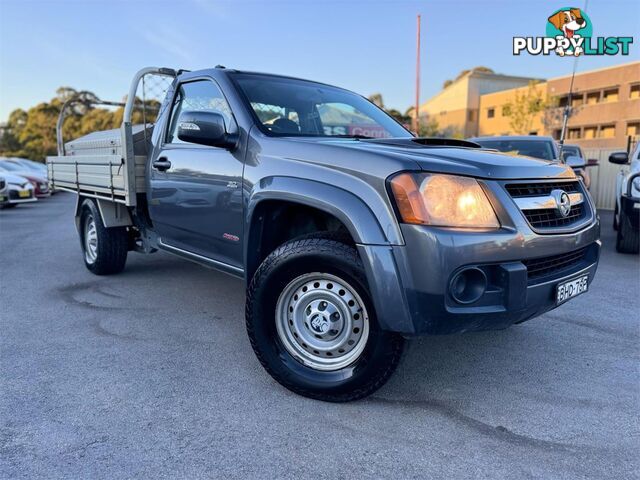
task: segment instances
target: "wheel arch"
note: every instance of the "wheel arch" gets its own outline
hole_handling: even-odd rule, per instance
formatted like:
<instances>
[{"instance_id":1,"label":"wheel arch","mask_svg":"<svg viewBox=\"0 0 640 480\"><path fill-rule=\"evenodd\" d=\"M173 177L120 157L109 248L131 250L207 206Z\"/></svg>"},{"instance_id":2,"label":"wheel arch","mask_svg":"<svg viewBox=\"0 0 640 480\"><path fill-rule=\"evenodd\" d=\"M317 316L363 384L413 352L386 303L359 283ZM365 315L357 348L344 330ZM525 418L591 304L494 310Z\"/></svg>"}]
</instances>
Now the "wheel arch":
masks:
<instances>
[{"instance_id":1,"label":"wheel arch","mask_svg":"<svg viewBox=\"0 0 640 480\"><path fill-rule=\"evenodd\" d=\"M245 222L245 234L244 255L246 266L245 275L249 283L261 260L257 248L264 230L265 215L272 207L280 205L292 205L320 212L334 219L343 226L355 244L370 244L379 245L398 244L402 242L399 232L389 226L394 219L386 219L386 226L382 226L380 221L364 201L354 194L338 187L315 181L288 177L271 177L256 184L250 195L247 205L247 213Z\"/></svg>"},{"instance_id":2,"label":"wheel arch","mask_svg":"<svg viewBox=\"0 0 640 480\"><path fill-rule=\"evenodd\" d=\"M93 201L97 206L102 222L106 228L132 226L133 222L128 209L125 205L107 200L94 198L84 195L77 195L74 218L77 230L80 232L80 219L82 212L82 205L87 200Z\"/></svg>"}]
</instances>

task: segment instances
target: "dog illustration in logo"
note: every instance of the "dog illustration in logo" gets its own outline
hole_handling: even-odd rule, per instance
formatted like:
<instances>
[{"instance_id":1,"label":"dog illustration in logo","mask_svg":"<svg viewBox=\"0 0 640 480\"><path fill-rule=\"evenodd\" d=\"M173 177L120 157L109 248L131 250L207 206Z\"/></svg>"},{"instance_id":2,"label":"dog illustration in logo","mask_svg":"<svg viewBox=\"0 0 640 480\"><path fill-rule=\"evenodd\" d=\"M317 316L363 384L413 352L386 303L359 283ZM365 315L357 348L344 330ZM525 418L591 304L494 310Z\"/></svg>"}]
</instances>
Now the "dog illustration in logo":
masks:
<instances>
[{"instance_id":1,"label":"dog illustration in logo","mask_svg":"<svg viewBox=\"0 0 640 480\"><path fill-rule=\"evenodd\" d=\"M549 17L548 20L554 27L563 32L563 36L557 36L558 41L565 37L570 40L575 37L580 39L580 35L575 32L587 26L587 21L583 18L581 10L578 8L570 8L572 9L562 10ZM567 49L560 46L556 50L559 56L570 55L579 56L584 50L580 47L575 47L573 52L567 50Z\"/></svg>"}]
</instances>

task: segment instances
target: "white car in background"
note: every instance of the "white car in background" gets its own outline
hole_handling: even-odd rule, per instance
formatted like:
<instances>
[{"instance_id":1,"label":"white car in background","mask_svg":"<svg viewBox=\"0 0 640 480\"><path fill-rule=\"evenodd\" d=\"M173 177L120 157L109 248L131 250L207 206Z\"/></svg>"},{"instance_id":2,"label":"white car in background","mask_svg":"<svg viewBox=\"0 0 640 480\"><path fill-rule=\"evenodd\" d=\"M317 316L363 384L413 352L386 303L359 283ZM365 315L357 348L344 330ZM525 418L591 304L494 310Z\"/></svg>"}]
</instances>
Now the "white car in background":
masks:
<instances>
[{"instance_id":1,"label":"white car in background","mask_svg":"<svg viewBox=\"0 0 640 480\"><path fill-rule=\"evenodd\" d=\"M609 157L609 162L626 166L620 170L616 179L616 199L613 226L617 231L616 250L622 253L638 253L640 249L640 143L639 141L629 159L627 152L614 152Z\"/></svg>"},{"instance_id":2,"label":"white car in background","mask_svg":"<svg viewBox=\"0 0 640 480\"><path fill-rule=\"evenodd\" d=\"M25 178L5 172L0 172L0 208L11 208L23 203L35 202L37 199L35 193L35 189L31 182Z\"/></svg>"}]
</instances>

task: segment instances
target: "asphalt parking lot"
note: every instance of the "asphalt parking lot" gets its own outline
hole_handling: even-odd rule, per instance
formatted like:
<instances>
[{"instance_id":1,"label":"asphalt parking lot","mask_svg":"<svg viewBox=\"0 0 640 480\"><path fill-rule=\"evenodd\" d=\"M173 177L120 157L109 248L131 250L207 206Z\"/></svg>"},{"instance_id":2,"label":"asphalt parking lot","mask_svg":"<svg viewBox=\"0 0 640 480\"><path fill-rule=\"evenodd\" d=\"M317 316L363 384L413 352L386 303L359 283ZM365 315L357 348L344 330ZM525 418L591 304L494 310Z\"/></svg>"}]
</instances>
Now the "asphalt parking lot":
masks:
<instances>
[{"instance_id":1,"label":"asphalt parking lot","mask_svg":"<svg viewBox=\"0 0 640 480\"><path fill-rule=\"evenodd\" d=\"M74 195L60 194L44 201L0 212L0 478L364 478L638 478L640 470L640 400L639 363L640 267L637 256L616 254L610 212L602 212L604 249L599 270L590 292L533 321L502 331L412 340L396 376L370 399L350 404L328 404L299 397L280 387L264 372L252 352L243 327L243 282L162 253L149 256L131 254L124 274L97 278L84 269L73 222Z\"/></svg>"}]
</instances>

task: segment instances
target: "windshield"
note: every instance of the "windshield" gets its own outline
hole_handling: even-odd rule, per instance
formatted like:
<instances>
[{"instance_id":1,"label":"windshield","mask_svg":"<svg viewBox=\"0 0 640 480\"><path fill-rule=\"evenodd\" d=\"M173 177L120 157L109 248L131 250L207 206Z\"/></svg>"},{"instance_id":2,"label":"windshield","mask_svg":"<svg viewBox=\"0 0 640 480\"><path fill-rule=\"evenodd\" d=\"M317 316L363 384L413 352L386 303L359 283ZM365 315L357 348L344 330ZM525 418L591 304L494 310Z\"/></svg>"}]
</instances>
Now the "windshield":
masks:
<instances>
[{"instance_id":1,"label":"windshield","mask_svg":"<svg viewBox=\"0 0 640 480\"><path fill-rule=\"evenodd\" d=\"M503 140L490 140L480 139L473 141L484 147L498 150L509 154L527 156L547 160L556 160L553 145L551 142L536 140L515 139Z\"/></svg>"},{"instance_id":2,"label":"windshield","mask_svg":"<svg viewBox=\"0 0 640 480\"><path fill-rule=\"evenodd\" d=\"M563 160L566 161L568 157L572 156L576 156L582 158L583 158L583 156L579 148L578 147L570 146L564 146L562 152Z\"/></svg>"},{"instance_id":3,"label":"windshield","mask_svg":"<svg viewBox=\"0 0 640 480\"><path fill-rule=\"evenodd\" d=\"M249 74L235 74L234 79L250 105L261 129L267 134L283 136L315 136L369 138L413 137L408 131L383 111L364 98L351 92L334 87L307 81L265 75Z\"/></svg>"},{"instance_id":4,"label":"windshield","mask_svg":"<svg viewBox=\"0 0 640 480\"><path fill-rule=\"evenodd\" d=\"M13 171L15 172L20 171L23 169L18 166L10 162L4 161L0 163L0 168L2 168L6 171Z\"/></svg>"}]
</instances>

